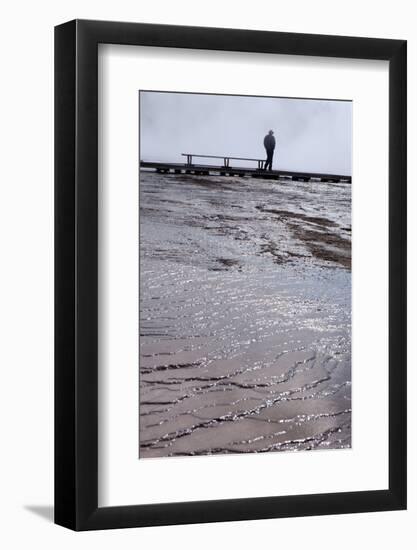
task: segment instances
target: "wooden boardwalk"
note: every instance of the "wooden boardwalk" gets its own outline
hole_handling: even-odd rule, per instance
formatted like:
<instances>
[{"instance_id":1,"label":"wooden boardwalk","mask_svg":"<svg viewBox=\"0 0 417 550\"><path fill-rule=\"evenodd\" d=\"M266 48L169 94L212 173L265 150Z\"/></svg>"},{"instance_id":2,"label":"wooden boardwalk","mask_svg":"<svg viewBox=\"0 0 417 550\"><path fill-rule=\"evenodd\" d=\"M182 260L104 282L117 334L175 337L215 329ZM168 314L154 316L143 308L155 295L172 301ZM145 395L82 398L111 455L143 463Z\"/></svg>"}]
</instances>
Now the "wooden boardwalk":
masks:
<instances>
[{"instance_id":1,"label":"wooden boardwalk","mask_svg":"<svg viewBox=\"0 0 417 550\"><path fill-rule=\"evenodd\" d=\"M234 176L273 179L289 179L295 181L302 181L306 182L311 181L332 182L339 183L337 182L351 183L351 176L343 175L277 170L266 171L261 168L239 167L230 166L230 160L237 160L232 157L223 157L229 159L229 163L216 166L202 164L154 162L140 161L140 168L153 169L159 173L185 174L202 175L208 176L209 175ZM239 160L252 160L257 161L261 159L236 159Z\"/></svg>"}]
</instances>

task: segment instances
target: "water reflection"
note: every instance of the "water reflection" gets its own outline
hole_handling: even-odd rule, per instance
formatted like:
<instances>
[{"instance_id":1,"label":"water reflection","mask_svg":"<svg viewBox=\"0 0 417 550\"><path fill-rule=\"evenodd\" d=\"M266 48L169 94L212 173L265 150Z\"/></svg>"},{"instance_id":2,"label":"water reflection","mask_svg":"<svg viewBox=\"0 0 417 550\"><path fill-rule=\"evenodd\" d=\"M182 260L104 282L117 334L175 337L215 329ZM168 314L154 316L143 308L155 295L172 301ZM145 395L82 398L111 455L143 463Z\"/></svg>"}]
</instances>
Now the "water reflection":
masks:
<instances>
[{"instance_id":1,"label":"water reflection","mask_svg":"<svg viewBox=\"0 0 417 550\"><path fill-rule=\"evenodd\" d=\"M164 175L141 171L140 191L140 457L256 452L349 447L351 442L351 274L350 269L351 247L351 186L347 184L280 182L247 178Z\"/></svg>"}]
</instances>

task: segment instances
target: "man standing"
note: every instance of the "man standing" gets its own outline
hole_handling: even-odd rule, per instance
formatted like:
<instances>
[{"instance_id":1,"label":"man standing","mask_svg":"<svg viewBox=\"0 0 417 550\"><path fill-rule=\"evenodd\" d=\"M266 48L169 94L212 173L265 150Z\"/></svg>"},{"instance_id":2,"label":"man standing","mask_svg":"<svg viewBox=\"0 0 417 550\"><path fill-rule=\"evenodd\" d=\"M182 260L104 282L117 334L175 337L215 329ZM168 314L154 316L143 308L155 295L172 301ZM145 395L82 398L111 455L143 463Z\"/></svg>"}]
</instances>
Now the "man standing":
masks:
<instances>
[{"instance_id":1,"label":"man standing","mask_svg":"<svg viewBox=\"0 0 417 550\"><path fill-rule=\"evenodd\" d=\"M268 133L265 137L264 140L264 145L266 150L267 156L266 162L265 162L264 166L264 170L268 170L266 169L272 170L272 164L274 151L276 143L275 139L273 135L274 132L270 129Z\"/></svg>"}]
</instances>

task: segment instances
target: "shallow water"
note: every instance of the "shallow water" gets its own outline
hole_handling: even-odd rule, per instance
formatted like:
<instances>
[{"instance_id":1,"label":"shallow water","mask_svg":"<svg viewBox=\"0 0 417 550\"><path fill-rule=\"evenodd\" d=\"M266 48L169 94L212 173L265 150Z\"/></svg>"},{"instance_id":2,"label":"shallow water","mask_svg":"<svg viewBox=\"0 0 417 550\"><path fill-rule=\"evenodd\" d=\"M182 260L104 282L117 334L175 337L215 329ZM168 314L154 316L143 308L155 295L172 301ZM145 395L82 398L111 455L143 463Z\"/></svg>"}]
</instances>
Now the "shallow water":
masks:
<instances>
[{"instance_id":1,"label":"shallow water","mask_svg":"<svg viewBox=\"0 0 417 550\"><path fill-rule=\"evenodd\" d=\"M308 183L233 177L166 175L141 171L140 184L140 458L148 457L349 447L351 443L351 273L350 268L351 236L351 184Z\"/></svg>"}]
</instances>

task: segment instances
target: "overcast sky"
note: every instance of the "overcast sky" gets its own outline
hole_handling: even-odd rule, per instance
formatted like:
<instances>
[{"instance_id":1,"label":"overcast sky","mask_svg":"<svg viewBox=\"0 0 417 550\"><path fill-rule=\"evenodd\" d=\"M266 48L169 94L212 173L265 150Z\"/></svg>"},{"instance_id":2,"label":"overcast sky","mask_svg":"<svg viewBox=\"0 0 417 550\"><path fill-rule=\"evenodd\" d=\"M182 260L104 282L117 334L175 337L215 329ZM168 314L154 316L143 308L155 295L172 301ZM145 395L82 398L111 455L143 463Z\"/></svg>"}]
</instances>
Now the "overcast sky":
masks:
<instances>
[{"instance_id":1,"label":"overcast sky","mask_svg":"<svg viewBox=\"0 0 417 550\"><path fill-rule=\"evenodd\" d=\"M314 100L279 98L268 98L156 92L140 92L140 160L176 162L184 162L181 153L205 154L255 158L265 158L263 139L269 129L273 129L277 144L275 151L273 168L351 175L352 103L344 101ZM205 162L202 158L196 162Z\"/></svg>"}]
</instances>

